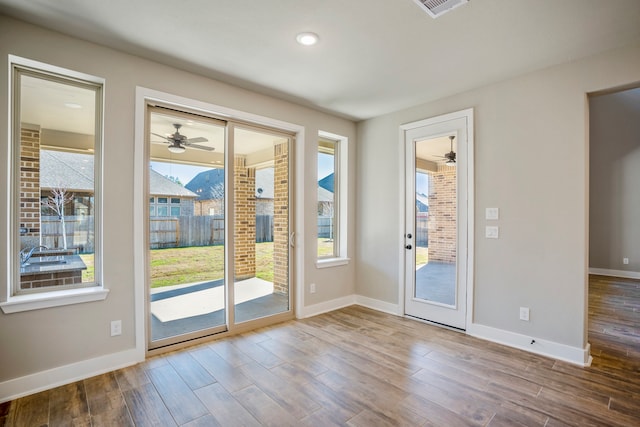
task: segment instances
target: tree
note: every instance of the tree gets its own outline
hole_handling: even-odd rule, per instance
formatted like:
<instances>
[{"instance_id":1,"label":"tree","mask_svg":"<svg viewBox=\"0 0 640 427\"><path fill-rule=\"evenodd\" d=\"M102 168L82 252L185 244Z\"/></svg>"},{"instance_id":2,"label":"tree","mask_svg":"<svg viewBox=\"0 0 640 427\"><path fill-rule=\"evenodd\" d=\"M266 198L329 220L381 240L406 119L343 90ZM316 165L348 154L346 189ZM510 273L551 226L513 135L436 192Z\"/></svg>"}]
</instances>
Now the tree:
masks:
<instances>
[{"instance_id":1,"label":"tree","mask_svg":"<svg viewBox=\"0 0 640 427\"><path fill-rule=\"evenodd\" d=\"M184 186L179 177L175 177L170 175L165 175L165 179L166 178L171 181L182 186Z\"/></svg>"},{"instance_id":2,"label":"tree","mask_svg":"<svg viewBox=\"0 0 640 427\"><path fill-rule=\"evenodd\" d=\"M47 200L41 202L42 206L51 210L57 215L61 225L62 235L63 249L67 250L66 231L65 220L64 216L65 216L64 208L66 203L73 201L74 195L69 193L65 188L60 187L56 187L51 190L51 195L48 196Z\"/></svg>"}]
</instances>

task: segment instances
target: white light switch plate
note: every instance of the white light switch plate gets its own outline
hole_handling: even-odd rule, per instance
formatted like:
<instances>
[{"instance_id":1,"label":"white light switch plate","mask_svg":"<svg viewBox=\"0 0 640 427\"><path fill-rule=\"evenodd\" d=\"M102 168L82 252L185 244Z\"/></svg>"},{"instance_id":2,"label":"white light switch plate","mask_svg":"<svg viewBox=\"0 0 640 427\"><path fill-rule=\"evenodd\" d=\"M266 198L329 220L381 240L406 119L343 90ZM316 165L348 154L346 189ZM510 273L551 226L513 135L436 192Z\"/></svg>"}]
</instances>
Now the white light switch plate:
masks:
<instances>
[{"instance_id":1,"label":"white light switch plate","mask_svg":"<svg viewBox=\"0 0 640 427\"><path fill-rule=\"evenodd\" d=\"M499 227L497 226L486 226L485 229L485 237L488 238L495 238L495 239L499 238Z\"/></svg>"},{"instance_id":2,"label":"white light switch plate","mask_svg":"<svg viewBox=\"0 0 640 427\"><path fill-rule=\"evenodd\" d=\"M485 218L488 220L498 220L499 218L499 208L486 208L485 213Z\"/></svg>"}]
</instances>

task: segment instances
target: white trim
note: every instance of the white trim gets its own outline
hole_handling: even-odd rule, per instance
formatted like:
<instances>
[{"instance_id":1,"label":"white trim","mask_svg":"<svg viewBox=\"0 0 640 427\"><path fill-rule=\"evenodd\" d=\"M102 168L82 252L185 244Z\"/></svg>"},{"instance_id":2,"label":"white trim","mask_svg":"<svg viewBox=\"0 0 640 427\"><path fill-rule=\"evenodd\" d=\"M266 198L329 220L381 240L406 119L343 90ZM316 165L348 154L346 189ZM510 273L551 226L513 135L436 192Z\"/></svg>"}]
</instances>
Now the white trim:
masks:
<instances>
[{"instance_id":1,"label":"white trim","mask_svg":"<svg viewBox=\"0 0 640 427\"><path fill-rule=\"evenodd\" d=\"M629 271L608 269L596 268L589 268L589 274L608 276L614 277L634 279L640 279L640 272Z\"/></svg>"},{"instance_id":2,"label":"white trim","mask_svg":"<svg viewBox=\"0 0 640 427\"><path fill-rule=\"evenodd\" d=\"M356 295L349 295L347 296L304 307L300 307L296 312L296 318L301 319L310 317L329 312L343 308L352 305L356 304Z\"/></svg>"},{"instance_id":3,"label":"white trim","mask_svg":"<svg viewBox=\"0 0 640 427\"><path fill-rule=\"evenodd\" d=\"M398 316L402 316L403 309L400 304L394 304L364 296L359 295L355 295L355 303L362 306L379 311Z\"/></svg>"},{"instance_id":4,"label":"white trim","mask_svg":"<svg viewBox=\"0 0 640 427\"><path fill-rule=\"evenodd\" d=\"M350 258L336 257L338 258L328 258L318 259L316 262L316 266L318 269L334 267L339 266L348 265Z\"/></svg>"},{"instance_id":5,"label":"white trim","mask_svg":"<svg viewBox=\"0 0 640 427\"><path fill-rule=\"evenodd\" d=\"M587 343L585 348L574 347L559 343L543 339L478 324L473 323L467 326L467 334L472 336L523 350L529 352L549 357L585 367L590 366L592 359L590 355L590 344Z\"/></svg>"},{"instance_id":6,"label":"white trim","mask_svg":"<svg viewBox=\"0 0 640 427\"><path fill-rule=\"evenodd\" d=\"M28 395L102 374L136 364L144 360L144 357L140 358L136 350L128 350L120 352L106 355L47 370L5 381L0 383L0 403L16 399Z\"/></svg>"},{"instance_id":7,"label":"white trim","mask_svg":"<svg viewBox=\"0 0 640 427\"><path fill-rule=\"evenodd\" d=\"M0 307L5 314L15 313L32 310L62 306L74 304L105 300L110 290L101 287L79 288L35 293L16 296L10 298L5 302L0 303Z\"/></svg>"},{"instance_id":8,"label":"white trim","mask_svg":"<svg viewBox=\"0 0 640 427\"><path fill-rule=\"evenodd\" d=\"M405 124L399 125L399 139L400 145L399 168L401 175L399 181L399 193L403 198L398 207L399 211L399 230L398 235L400 240L399 251L399 264L398 281L399 285L398 292L399 310L403 316L406 312L407 299L406 294L406 284L407 267L404 235L407 231L406 217L407 193L406 183L407 181L406 158L408 154L406 141L407 133L420 128L438 125L454 121L465 120L466 144L465 150L466 160L466 224L466 256L464 269L466 282L465 303L465 316L460 328L468 328L473 321L474 285L474 275L475 215L474 146L474 108L467 109L453 112Z\"/></svg>"}]
</instances>

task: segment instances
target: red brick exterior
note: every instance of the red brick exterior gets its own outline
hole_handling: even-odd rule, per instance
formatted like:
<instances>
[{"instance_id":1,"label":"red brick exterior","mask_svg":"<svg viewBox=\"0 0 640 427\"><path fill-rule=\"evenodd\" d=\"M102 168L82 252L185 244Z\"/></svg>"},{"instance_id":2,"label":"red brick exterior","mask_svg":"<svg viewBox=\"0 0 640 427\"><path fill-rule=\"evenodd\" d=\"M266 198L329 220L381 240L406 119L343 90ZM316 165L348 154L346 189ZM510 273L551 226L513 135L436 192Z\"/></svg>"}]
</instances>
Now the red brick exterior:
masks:
<instances>
[{"instance_id":1,"label":"red brick exterior","mask_svg":"<svg viewBox=\"0 0 640 427\"><path fill-rule=\"evenodd\" d=\"M288 258L289 250L289 212L288 208L289 192L289 171L288 144L284 143L274 146L274 254L274 292L284 294L288 294L289 290Z\"/></svg>"},{"instance_id":2,"label":"red brick exterior","mask_svg":"<svg viewBox=\"0 0 640 427\"><path fill-rule=\"evenodd\" d=\"M239 280L254 277L256 269L255 254L256 235L255 234L256 220L255 191L255 168L246 167L246 160L244 156L236 156L234 166L234 225L235 259L235 280Z\"/></svg>"},{"instance_id":3,"label":"red brick exterior","mask_svg":"<svg viewBox=\"0 0 640 427\"><path fill-rule=\"evenodd\" d=\"M429 210L428 231L429 261L456 263L457 241L457 233L456 220L457 216L456 183L456 167L439 165L437 172L429 172Z\"/></svg>"}]
</instances>

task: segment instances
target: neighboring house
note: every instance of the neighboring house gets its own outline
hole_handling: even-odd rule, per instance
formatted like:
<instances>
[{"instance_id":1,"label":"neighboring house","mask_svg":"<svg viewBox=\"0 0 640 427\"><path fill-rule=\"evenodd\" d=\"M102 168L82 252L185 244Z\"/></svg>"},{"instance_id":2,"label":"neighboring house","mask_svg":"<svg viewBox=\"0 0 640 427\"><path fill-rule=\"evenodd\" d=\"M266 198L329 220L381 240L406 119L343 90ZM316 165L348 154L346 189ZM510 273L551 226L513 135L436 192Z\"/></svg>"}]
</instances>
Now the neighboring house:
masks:
<instances>
[{"instance_id":1,"label":"neighboring house","mask_svg":"<svg viewBox=\"0 0 640 427\"><path fill-rule=\"evenodd\" d=\"M195 215L215 215L222 214L224 210L224 169L212 169L200 173L185 185L186 189L190 190L198 196L195 202ZM263 215L272 216L274 203L274 169L271 167L256 170L255 177L256 215Z\"/></svg>"},{"instance_id":2,"label":"neighboring house","mask_svg":"<svg viewBox=\"0 0 640 427\"><path fill-rule=\"evenodd\" d=\"M67 215L81 216L93 214L93 202L94 180L93 155L47 150L42 149L40 153L40 177L41 199L45 200L49 195L51 189L61 186L73 194L73 204L67 208ZM194 214L194 202L197 195L180 185L166 178L150 168L149 182L151 195L150 200L150 216L189 216ZM50 215L50 212L43 210L42 215Z\"/></svg>"},{"instance_id":3,"label":"neighboring house","mask_svg":"<svg viewBox=\"0 0 640 427\"><path fill-rule=\"evenodd\" d=\"M416 212L419 213L427 213L429 210L429 199L427 195L420 193L416 193Z\"/></svg>"}]
</instances>

